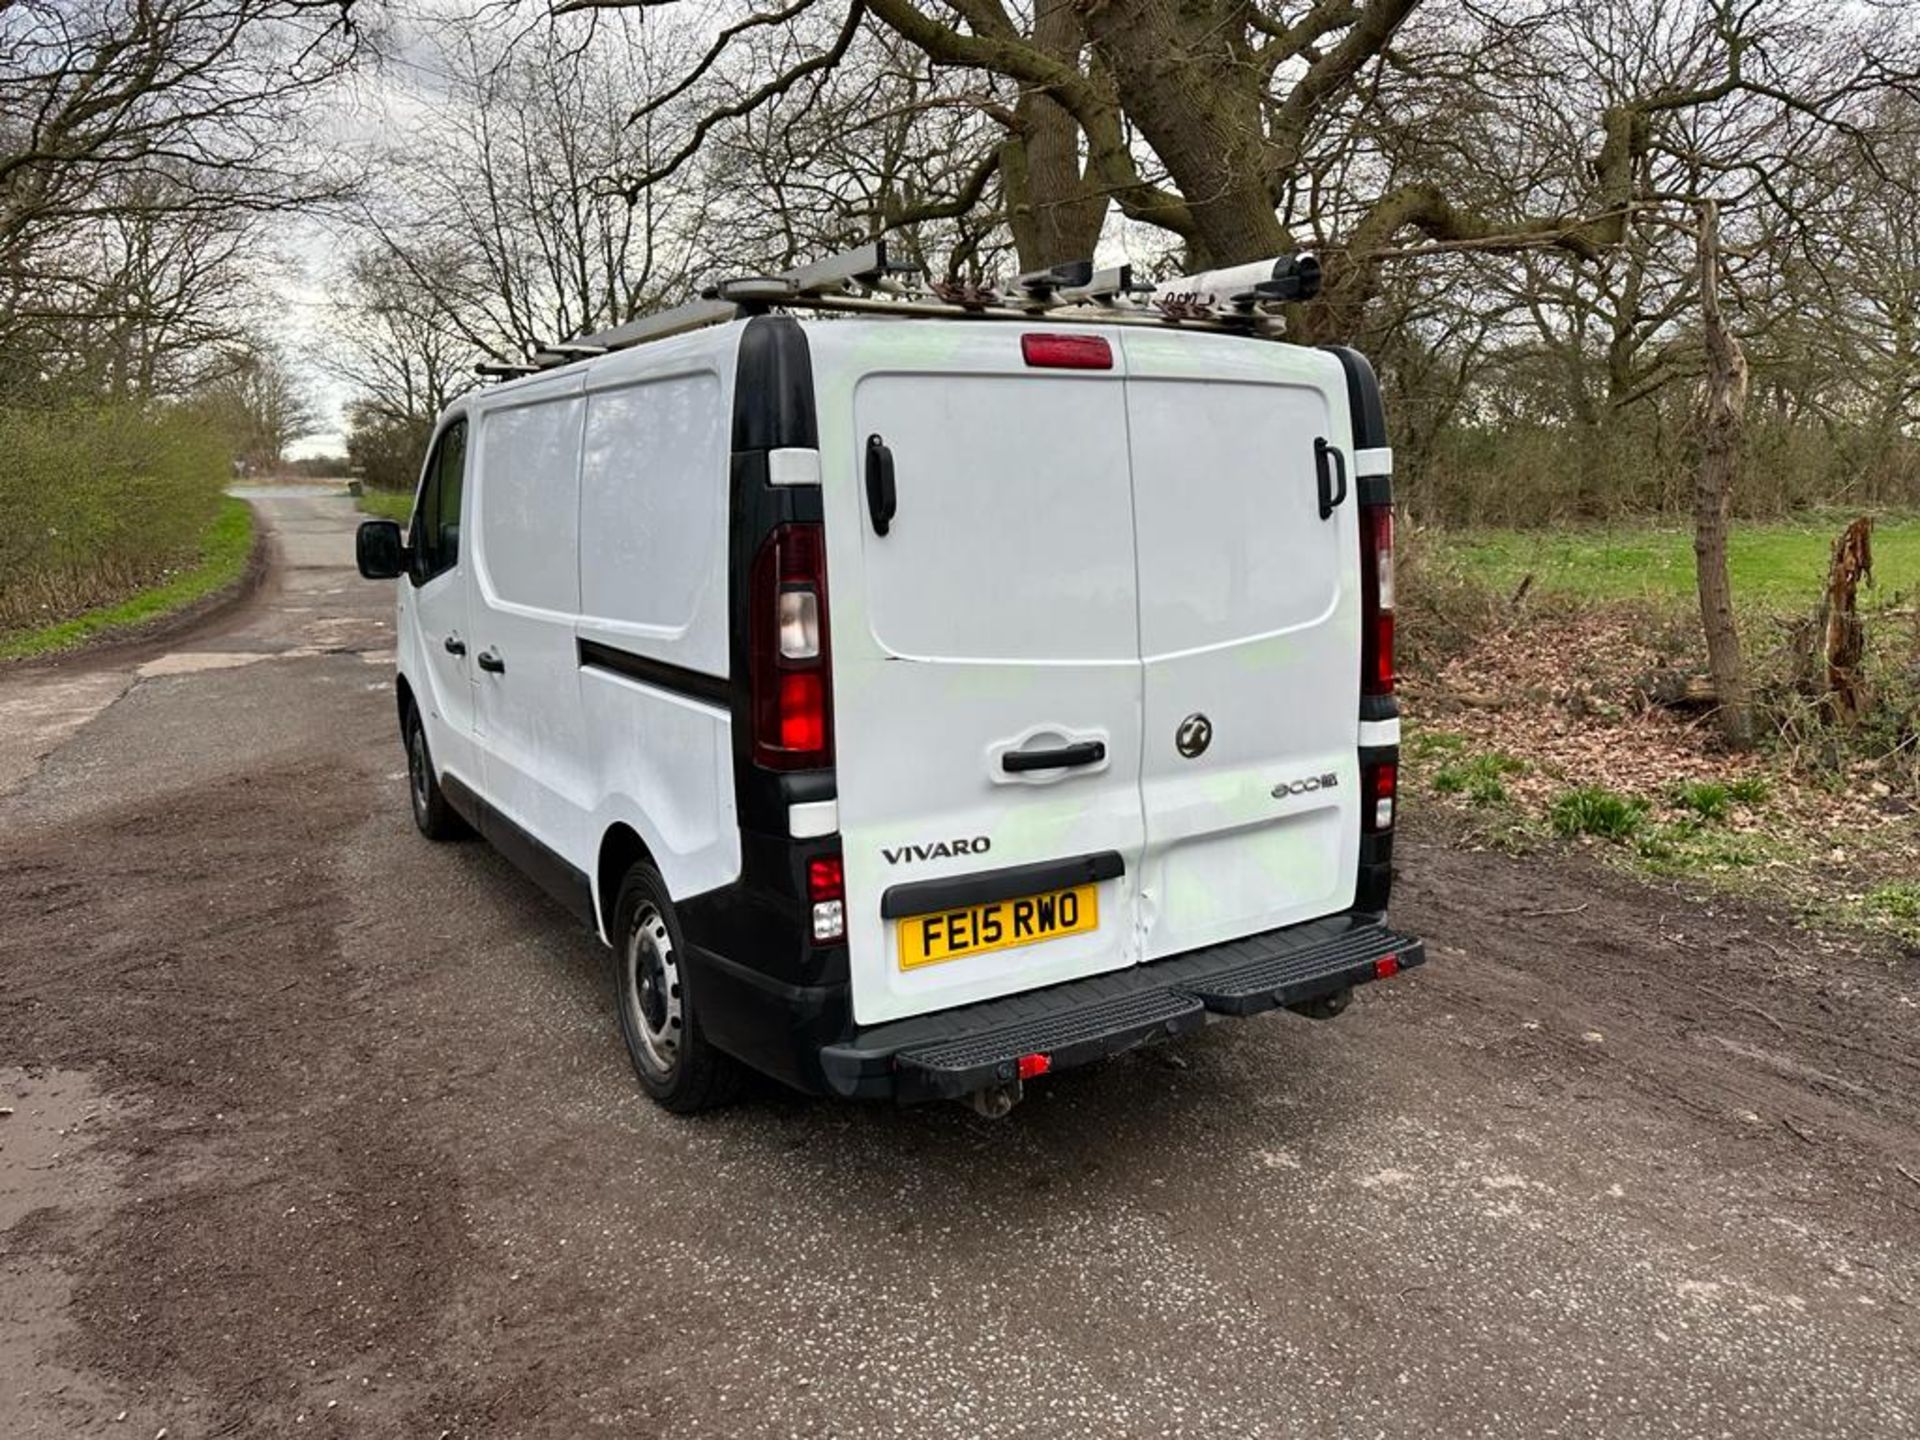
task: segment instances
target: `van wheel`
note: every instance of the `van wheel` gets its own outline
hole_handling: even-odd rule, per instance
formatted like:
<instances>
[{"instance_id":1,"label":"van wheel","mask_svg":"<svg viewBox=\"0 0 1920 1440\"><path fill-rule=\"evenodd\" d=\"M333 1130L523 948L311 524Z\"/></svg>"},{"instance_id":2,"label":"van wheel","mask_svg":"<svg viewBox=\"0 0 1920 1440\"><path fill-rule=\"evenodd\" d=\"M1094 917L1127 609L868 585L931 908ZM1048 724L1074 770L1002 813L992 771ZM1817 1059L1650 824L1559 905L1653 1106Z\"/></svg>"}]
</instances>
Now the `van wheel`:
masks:
<instances>
[{"instance_id":1,"label":"van wheel","mask_svg":"<svg viewBox=\"0 0 1920 1440\"><path fill-rule=\"evenodd\" d=\"M670 1112L689 1114L726 1104L737 1092L743 1074L737 1061L714 1048L702 1034L684 982L680 958L686 952L677 919L660 874L644 861L629 869L619 890L615 914L615 996L622 1034L636 1073L646 1093Z\"/></svg>"},{"instance_id":2,"label":"van wheel","mask_svg":"<svg viewBox=\"0 0 1920 1440\"><path fill-rule=\"evenodd\" d=\"M447 841L461 838L470 832L467 825L448 803L435 775L423 723L417 708L409 706L404 738L407 753L409 789L412 814L417 827L424 836L436 841Z\"/></svg>"}]
</instances>

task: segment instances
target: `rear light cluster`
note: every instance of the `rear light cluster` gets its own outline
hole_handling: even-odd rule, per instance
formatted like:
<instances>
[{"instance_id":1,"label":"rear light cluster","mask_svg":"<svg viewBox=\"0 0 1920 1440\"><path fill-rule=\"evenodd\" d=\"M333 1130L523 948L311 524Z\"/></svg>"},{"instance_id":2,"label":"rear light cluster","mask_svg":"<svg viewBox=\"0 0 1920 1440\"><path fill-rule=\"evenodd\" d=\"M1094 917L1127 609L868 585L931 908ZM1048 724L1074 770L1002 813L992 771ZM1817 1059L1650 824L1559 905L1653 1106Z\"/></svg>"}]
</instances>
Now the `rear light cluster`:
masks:
<instances>
[{"instance_id":1,"label":"rear light cluster","mask_svg":"<svg viewBox=\"0 0 1920 1440\"><path fill-rule=\"evenodd\" d=\"M1363 802L1362 817L1363 829L1369 833L1387 832L1393 827L1397 780L1397 764L1391 760L1362 765L1362 786Z\"/></svg>"},{"instance_id":2,"label":"rear light cluster","mask_svg":"<svg viewBox=\"0 0 1920 1440\"><path fill-rule=\"evenodd\" d=\"M1361 690L1363 698L1391 697L1395 691L1394 634L1394 523L1391 503L1360 505L1362 628L1362 661ZM1363 750L1362 760L1363 830L1376 834L1389 832L1393 827L1397 784L1397 764L1392 760L1367 761Z\"/></svg>"},{"instance_id":3,"label":"rear light cluster","mask_svg":"<svg viewBox=\"0 0 1920 1440\"><path fill-rule=\"evenodd\" d=\"M764 542L754 562L750 585L750 635L754 757L757 763L776 769L814 768L832 764L830 643L823 530L817 522L780 525Z\"/></svg>"},{"instance_id":4,"label":"rear light cluster","mask_svg":"<svg viewBox=\"0 0 1920 1440\"><path fill-rule=\"evenodd\" d=\"M1391 504L1361 505L1361 573L1363 614L1362 659L1362 694L1370 696L1392 696L1395 686L1394 645L1394 569L1393 514Z\"/></svg>"},{"instance_id":5,"label":"rear light cluster","mask_svg":"<svg viewBox=\"0 0 1920 1440\"><path fill-rule=\"evenodd\" d=\"M843 940L845 933L845 890L842 858L838 854L811 858L807 864L807 882L812 911L812 936L817 943Z\"/></svg>"}]
</instances>

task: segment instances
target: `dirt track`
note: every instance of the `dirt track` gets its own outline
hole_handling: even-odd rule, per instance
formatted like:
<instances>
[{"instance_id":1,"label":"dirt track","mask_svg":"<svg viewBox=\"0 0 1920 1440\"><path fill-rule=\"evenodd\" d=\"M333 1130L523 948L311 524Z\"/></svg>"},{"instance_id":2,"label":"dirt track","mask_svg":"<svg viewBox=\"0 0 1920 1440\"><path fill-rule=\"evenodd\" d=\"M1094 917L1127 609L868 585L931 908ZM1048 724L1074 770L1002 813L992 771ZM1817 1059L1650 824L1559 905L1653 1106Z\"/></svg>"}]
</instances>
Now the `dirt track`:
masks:
<instances>
[{"instance_id":1,"label":"dirt track","mask_svg":"<svg viewBox=\"0 0 1920 1440\"><path fill-rule=\"evenodd\" d=\"M392 721L386 593L350 577L346 501L270 501L286 565L242 615L163 654L0 675L0 711L15 751L51 749L0 803L0 1353L0 1435L687 1436L1904 1436L1920 1430L1919 959L1815 938L1750 909L1706 908L1572 861L1523 863L1406 837L1395 918L1429 937L1432 965L1364 996L1335 1024L1271 1017L1053 1080L997 1125L953 1107L900 1111L812 1102L768 1089L719 1117L674 1121L643 1102L625 1069L596 946L483 846L432 847L411 832Z\"/></svg>"}]
</instances>

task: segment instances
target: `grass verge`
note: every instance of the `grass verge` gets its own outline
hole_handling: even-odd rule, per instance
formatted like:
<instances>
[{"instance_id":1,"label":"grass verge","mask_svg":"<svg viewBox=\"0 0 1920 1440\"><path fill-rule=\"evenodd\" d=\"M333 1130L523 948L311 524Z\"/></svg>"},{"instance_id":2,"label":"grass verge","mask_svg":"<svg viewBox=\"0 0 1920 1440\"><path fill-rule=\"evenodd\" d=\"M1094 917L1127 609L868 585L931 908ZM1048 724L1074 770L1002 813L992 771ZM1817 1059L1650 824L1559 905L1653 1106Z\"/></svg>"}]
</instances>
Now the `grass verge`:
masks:
<instances>
[{"instance_id":1,"label":"grass verge","mask_svg":"<svg viewBox=\"0 0 1920 1440\"><path fill-rule=\"evenodd\" d=\"M1665 606L1692 606L1696 595L1691 532L1686 530L1634 527L1602 530L1434 532L1429 541L1442 559L1499 595L1511 595L1530 574L1538 591L1588 602L1653 601ZM1765 524L1735 523L1729 542L1729 567L1734 592L1741 607L1791 613L1810 610L1821 592L1833 541L1853 515L1836 513ZM1877 516L1872 541L1881 595L1910 589L1920 577L1920 518L1909 514ZM1872 606L1875 592L1862 592L1863 606Z\"/></svg>"},{"instance_id":2,"label":"grass verge","mask_svg":"<svg viewBox=\"0 0 1920 1440\"><path fill-rule=\"evenodd\" d=\"M223 496L202 542L197 563L119 601L43 627L0 635L0 661L47 655L73 648L110 632L133 627L183 609L240 580L246 569L255 538L254 514L246 502Z\"/></svg>"},{"instance_id":3,"label":"grass verge","mask_svg":"<svg viewBox=\"0 0 1920 1440\"><path fill-rule=\"evenodd\" d=\"M405 527L411 516L414 497L409 493L374 490L365 490L357 499L357 505L361 512L370 516L394 520Z\"/></svg>"}]
</instances>

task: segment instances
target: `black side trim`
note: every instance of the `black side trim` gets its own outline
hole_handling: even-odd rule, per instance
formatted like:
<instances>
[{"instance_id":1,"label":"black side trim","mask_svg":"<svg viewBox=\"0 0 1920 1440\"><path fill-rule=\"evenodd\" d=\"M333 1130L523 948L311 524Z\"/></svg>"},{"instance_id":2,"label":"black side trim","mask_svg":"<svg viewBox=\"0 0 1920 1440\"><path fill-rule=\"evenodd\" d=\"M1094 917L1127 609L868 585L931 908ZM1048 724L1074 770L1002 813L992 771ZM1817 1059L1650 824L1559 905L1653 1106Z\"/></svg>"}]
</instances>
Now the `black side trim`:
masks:
<instances>
[{"instance_id":1,"label":"black side trim","mask_svg":"<svg viewBox=\"0 0 1920 1440\"><path fill-rule=\"evenodd\" d=\"M810 355L802 326L791 316L761 315L749 320L743 329L737 360L732 449L736 452L783 448L818 449L818 435Z\"/></svg>"},{"instance_id":2,"label":"black side trim","mask_svg":"<svg viewBox=\"0 0 1920 1440\"><path fill-rule=\"evenodd\" d=\"M1362 831L1353 908L1358 913L1384 916L1389 904L1392 886L1392 857L1394 832L1391 828L1384 832ZM1368 766L1386 762L1398 763L1400 748L1396 745L1358 747L1358 756L1363 772ZM1396 799L1396 811L1400 802Z\"/></svg>"},{"instance_id":3,"label":"black side trim","mask_svg":"<svg viewBox=\"0 0 1920 1440\"><path fill-rule=\"evenodd\" d=\"M1125 872L1124 860L1117 851L1109 851L1054 861L1048 861L894 886L885 891L880 904L883 919L935 912L1117 878Z\"/></svg>"},{"instance_id":4,"label":"black side trim","mask_svg":"<svg viewBox=\"0 0 1920 1440\"><path fill-rule=\"evenodd\" d=\"M477 830L482 828L483 815L491 808L469 787L456 775L448 771L442 773L439 778L442 791L449 803L461 817Z\"/></svg>"},{"instance_id":5,"label":"black side trim","mask_svg":"<svg viewBox=\"0 0 1920 1440\"><path fill-rule=\"evenodd\" d=\"M722 708L731 705L732 683L725 677L717 677L649 657L639 655L596 641L581 639L577 642L579 664L584 668L603 670L652 687Z\"/></svg>"},{"instance_id":6,"label":"black side trim","mask_svg":"<svg viewBox=\"0 0 1920 1440\"><path fill-rule=\"evenodd\" d=\"M1390 475L1371 474L1358 477L1355 483L1355 491L1359 504L1367 506L1392 505L1393 496L1392 479Z\"/></svg>"},{"instance_id":7,"label":"black side trim","mask_svg":"<svg viewBox=\"0 0 1920 1440\"><path fill-rule=\"evenodd\" d=\"M490 804L451 773L441 776L442 791L457 810L510 862L589 927L598 928L590 878Z\"/></svg>"},{"instance_id":8,"label":"black side trim","mask_svg":"<svg viewBox=\"0 0 1920 1440\"><path fill-rule=\"evenodd\" d=\"M1389 695L1373 695L1363 694L1360 698L1360 711L1359 718L1363 721L1383 721L1398 718L1399 712L1396 697Z\"/></svg>"},{"instance_id":9,"label":"black side trim","mask_svg":"<svg viewBox=\"0 0 1920 1440\"><path fill-rule=\"evenodd\" d=\"M838 987L837 1013L845 1013L845 945L816 945L812 938L806 867L811 858L838 852L838 836L797 842L788 832L791 805L835 798L836 778L832 768L784 773L759 767L753 761L748 592L753 560L766 536L779 524L823 521L821 487L771 485L768 452L783 448L818 448L818 430L806 330L790 316L757 315L741 328L731 426L729 556L730 680L723 694L732 714L733 783L741 842L741 872L736 882L678 904L682 928L689 946L727 962L708 966L708 991L721 998L701 1004L710 1018L716 1006L739 1008L743 1014L714 1020L730 1036L738 1024L751 1024L763 1041L792 1020L778 999L770 999L740 977L750 971L775 986ZM715 1043L738 1052L748 1044L716 1035ZM774 1047L784 1053L800 1042L790 1035ZM823 998L823 1016L833 1009Z\"/></svg>"},{"instance_id":10,"label":"black side trim","mask_svg":"<svg viewBox=\"0 0 1920 1440\"><path fill-rule=\"evenodd\" d=\"M1355 449L1385 448L1388 444L1384 407L1376 375L1369 361L1356 350L1345 346L1330 345L1323 347L1340 361L1346 376Z\"/></svg>"}]
</instances>

